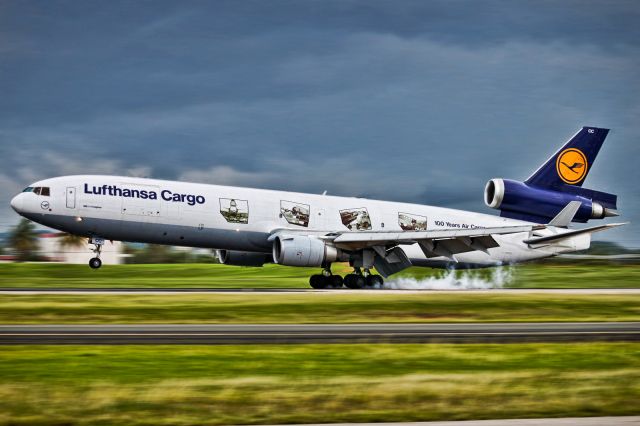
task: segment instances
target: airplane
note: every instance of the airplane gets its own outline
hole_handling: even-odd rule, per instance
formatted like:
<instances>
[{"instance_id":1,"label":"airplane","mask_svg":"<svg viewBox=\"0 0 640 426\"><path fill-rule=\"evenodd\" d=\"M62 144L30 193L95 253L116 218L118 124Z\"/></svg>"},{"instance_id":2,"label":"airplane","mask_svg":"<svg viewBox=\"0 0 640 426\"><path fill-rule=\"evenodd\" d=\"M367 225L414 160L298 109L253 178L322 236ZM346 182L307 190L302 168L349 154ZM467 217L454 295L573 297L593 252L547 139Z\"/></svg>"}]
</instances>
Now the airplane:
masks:
<instances>
[{"instance_id":1,"label":"airplane","mask_svg":"<svg viewBox=\"0 0 640 426\"><path fill-rule=\"evenodd\" d=\"M106 240L213 248L222 264L259 267L272 262L280 265L321 268L321 273L309 277L312 288L361 288L382 286L384 278L413 266L439 268L466 268L487 267L534 260L589 248L592 233L625 224L611 223L580 229L569 229L570 222L584 223L617 215L617 195L583 188L583 183L609 131L603 128L583 127L524 182L499 178L490 179L484 189L485 205L501 211L499 216L432 206L346 197L202 184L120 176L84 175L57 177L34 182L11 200L11 206L19 215L45 226L88 238L95 256L89 260L89 267L96 269L101 267L100 252ZM332 273L331 265L336 262L348 262L354 271L344 277ZM406 229L407 217L420 221L419 229ZM289 213L294 209L309 213L303 221ZM559 167L565 164L581 163L583 167Z\"/></svg>"}]
</instances>

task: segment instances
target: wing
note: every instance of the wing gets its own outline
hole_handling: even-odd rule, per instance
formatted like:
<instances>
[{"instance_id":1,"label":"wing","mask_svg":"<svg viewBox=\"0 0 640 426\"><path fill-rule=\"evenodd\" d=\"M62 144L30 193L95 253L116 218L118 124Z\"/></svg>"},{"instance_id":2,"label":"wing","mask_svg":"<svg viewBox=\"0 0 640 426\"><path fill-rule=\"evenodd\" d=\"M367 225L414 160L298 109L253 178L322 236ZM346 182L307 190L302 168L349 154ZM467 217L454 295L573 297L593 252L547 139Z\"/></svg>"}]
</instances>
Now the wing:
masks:
<instances>
[{"instance_id":1,"label":"wing","mask_svg":"<svg viewBox=\"0 0 640 426\"><path fill-rule=\"evenodd\" d=\"M497 247L498 243L493 239L492 235L528 232L540 226L534 225L526 225L522 226L514 226L468 229L445 229L429 231L406 231L396 232L374 231L364 231L327 234L321 238L332 242L336 247L348 250L359 250L369 248L385 250L398 245L418 243L427 257L434 257L443 256L451 258L454 254L477 250L486 252L490 248Z\"/></svg>"}]
</instances>

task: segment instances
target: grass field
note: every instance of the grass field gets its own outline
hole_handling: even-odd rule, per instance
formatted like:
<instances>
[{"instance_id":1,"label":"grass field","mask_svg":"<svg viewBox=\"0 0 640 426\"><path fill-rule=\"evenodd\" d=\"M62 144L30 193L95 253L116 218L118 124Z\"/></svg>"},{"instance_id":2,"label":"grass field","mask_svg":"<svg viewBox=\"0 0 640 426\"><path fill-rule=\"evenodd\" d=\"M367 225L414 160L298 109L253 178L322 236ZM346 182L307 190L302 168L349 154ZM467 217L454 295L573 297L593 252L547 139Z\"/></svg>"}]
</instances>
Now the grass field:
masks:
<instances>
[{"instance_id":1,"label":"grass field","mask_svg":"<svg viewBox=\"0 0 640 426\"><path fill-rule=\"evenodd\" d=\"M450 293L393 294L380 291L372 294L350 294L338 292L285 294L281 293L250 294L108 295L0 295L0 324L36 324L147 323L357 323L380 322L472 322L477 321L494 322L527 321L640 321L640 294L605 295L601 294L534 294Z\"/></svg>"},{"instance_id":2,"label":"grass field","mask_svg":"<svg viewBox=\"0 0 640 426\"><path fill-rule=\"evenodd\" d=\"M304 345L172 346L0 346L0 425L197 425L309 422L417 421L421 420L620 415L640 415L640 343L564 343L560 344ZM290 323L543 321L640 321L640 294L510 294L485 292L357 293L335 292L148 295L0 295L0 324L159 323ZM307 288L307 277L318 270L270 266L258 270L220 265L132 265L106 266L96 272L83 265L0 264L0 287L188 287ZM513 269L509 286L547 288L585 287L590 288L639 287L640 267L529 265ZM420 279L441 273L423 269L414 269L402 275ZM472 276L490 279L491 272L481 271Z\"/></svg>"},{"instance_id":3,"label":"grass field","mask_svg":"<svg viewBox=\"0 0 640 426\"><path fill-rule=\"evenodd\" d=\"M427 322L516 321L640 321L640 295L598 295L455 293L392 294L382 291L375 294L345 294L340 292L293 294L127 295L0 295L0 323L172 323L210 323ZM305 268L289 268L272 264L260 269L208 264L186 265L128 265L106 266L96 272L83 265L33 264L0 264L0 287L141 287L308 288L307 279L317 269ZM599 288L640 286L640 266L583 266L527 265L510 269L512 287L555 288L576 287ZM443 272L414 268L401 276L411 276L418 280ZM489 278L494 272L482 270L468 273L478 277Z\"/></svg>"},{"instance_id":4,"label":"grass field","mask_svg":"<svg viewBox=\"0 0 640 426\"><path fill-rule=\"evenodd\" d=\"M640 415L640 344L611 343L605 344L415 345L382 345L200 346L21 346L0 348L0 425L88 425L101 424L153 425L232 424L310 422L412 421L425 420L617 415Z\"/></svg>"},{"instance_id":5,"label":"grass field","mask_svg":"<svg viewBox=\"0 0 640 426\"><path fill-rule=\"evenodd\" d=\"M92 270L85 265L69 265L33 263L15 264L0 264L0 287L185 287L238 288L308 288L308 277L319 272L319 268L298 268L267 265L262 268L250 268L213 264L130 265L106 265L99 270ZM640 288L640 265L580 265L531 264L505 268L506 278L504 283L507 287L524 288ZM426 268L412 268L392 277L413 277L419 279L441 276L447 272ZM457 272L458 277L478 277L491 281L496 268L466 272ZM348 266L341 264L334 267L334 272L343 274L348 272Z\"/></svg>"}]
</instances>

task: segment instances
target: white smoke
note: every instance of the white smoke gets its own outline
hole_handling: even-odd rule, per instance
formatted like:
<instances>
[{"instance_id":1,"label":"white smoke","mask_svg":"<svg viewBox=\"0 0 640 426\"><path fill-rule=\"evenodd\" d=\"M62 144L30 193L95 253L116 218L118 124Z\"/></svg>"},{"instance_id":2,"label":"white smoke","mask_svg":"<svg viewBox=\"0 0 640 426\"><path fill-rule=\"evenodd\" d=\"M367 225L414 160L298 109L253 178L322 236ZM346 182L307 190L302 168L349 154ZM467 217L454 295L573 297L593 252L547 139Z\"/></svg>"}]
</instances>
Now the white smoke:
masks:
<instances>
[{"instance_id":1,"label":"white smoke","mask_svg":"<svg viewBox=\"0 0 640 426\"><path fill-rule=\"evenodd\" d=\"M382 288L391 289L416 290L475 290L498 289L502 288L513 280L514 272L512 267L505 266L503 267L495 267L487 275L487 271L482 272L474 271L462 271L448 270L438 276L426 277L421 279L417 279L412 277L399 277L391 279L385 282Z\"/></svg>"}]
</instances>

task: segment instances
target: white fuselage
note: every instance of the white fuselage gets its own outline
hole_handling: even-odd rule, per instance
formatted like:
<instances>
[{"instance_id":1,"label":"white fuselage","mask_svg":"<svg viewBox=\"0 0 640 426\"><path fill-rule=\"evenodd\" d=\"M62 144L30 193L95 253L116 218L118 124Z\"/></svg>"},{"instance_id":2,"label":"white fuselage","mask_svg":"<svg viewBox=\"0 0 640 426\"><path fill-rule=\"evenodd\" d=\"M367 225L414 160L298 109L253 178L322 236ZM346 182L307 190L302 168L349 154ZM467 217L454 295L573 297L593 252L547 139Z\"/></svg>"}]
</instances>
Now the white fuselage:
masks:
<instances>
[{"instance_id":1,"label":"white fuselage","mask_svg":"<svg viewBox=\"0 0 640 426\"><path fill-rule=\"evenodd\" d=\"M472 212L422 205L355 198L181 182L114 176L81 175L52 178L33 183L30 187L47 187L49 195L24 192L12 199L12 206L18 213L40 224L74 234L126 241L254 252L270 253L272 243L267 239L276 231L287 230L314 235L333 232L370 230L375 231L432 230L458 228L463 229L522 225L527 222ZM541 248L532 249L522 242L531 235L527 232L494 236L500 246L489 249L487 253L475 251L455 255L460 265L485 266L531 260L588 248L591 237L585 235ZM419 266L444 266L452 261L446 258L427 258L418 245L404 245L403 249L413 264Z\"/></svg>"}]
</instances>

